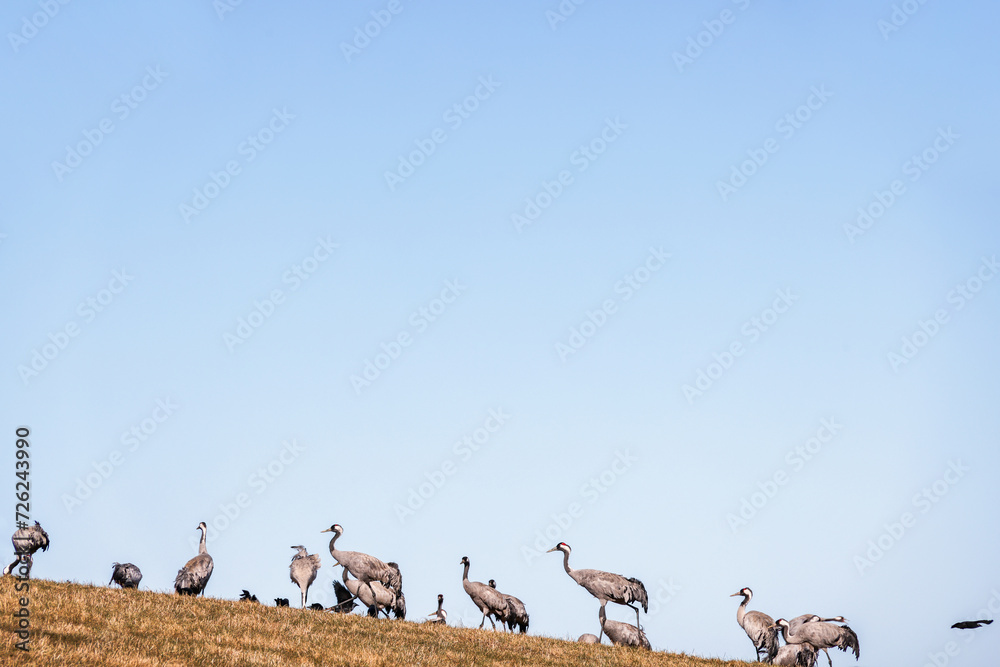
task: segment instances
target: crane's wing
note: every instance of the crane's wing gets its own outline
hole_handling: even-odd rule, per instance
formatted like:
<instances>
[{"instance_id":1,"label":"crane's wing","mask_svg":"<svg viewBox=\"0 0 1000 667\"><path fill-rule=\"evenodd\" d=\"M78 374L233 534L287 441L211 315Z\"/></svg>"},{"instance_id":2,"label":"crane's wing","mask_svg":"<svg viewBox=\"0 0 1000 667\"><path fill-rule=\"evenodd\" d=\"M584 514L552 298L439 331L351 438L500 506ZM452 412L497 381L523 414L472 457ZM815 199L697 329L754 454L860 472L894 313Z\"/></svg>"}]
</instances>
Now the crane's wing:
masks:
<instances>
[{"instance_id":1,"label":"crane's wing","mask_svg":"<svg viewBox=\"0 0 1000 667\"><path fill-rule=\"evenodd\" d=\"M638 602L642 605L644 612L648 612L648 595L642 582L634 578L627 578L621 575L593 569L574 570L574 578L595 597L604 598L625 604L633 602Z\"/></svg>"}]
</instances>

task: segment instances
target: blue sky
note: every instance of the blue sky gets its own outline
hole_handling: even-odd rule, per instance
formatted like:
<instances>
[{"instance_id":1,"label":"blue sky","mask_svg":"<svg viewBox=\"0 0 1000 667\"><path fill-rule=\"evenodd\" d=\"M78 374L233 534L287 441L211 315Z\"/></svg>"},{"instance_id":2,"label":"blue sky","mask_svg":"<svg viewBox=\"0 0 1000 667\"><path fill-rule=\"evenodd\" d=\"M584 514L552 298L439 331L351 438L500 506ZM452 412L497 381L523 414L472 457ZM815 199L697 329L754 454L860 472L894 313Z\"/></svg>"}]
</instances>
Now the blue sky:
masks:
<instances>
[{"instance_id":1,"label":"blue sky","mask_svg":"<svg viewBox=\"0 0 1000 667\"><path fill-rule=\"evenodd\" d=\"M0 257L7 323L2 335L4 408L10 468L16 427L31 429L31 513L52 536L52 549L36 560L36 576L105 584L113 561L137 563L149 588L169 591L178 568L194 554L199 520L213 525L208 548L217 563L207 594L232 599L247 587L262 598L295 597L286 569L296 543L325 558L324 572L309 598L330 600L331 561L322 529L342 523L342 547L400 562L412 616L433 611L440 592L453 622L480 622L461 586L461 556L470 556L472 575L525 600L533 633L572 638L597 630L597 603L563 573L558 554L536 554L562 540L574 547L571 563L640 577L657 602L642 621L655 648L717 657L752 658L729 594L749 585L756 608L775 616L846 615L862 641L861 665L923 664L955 642L949 664L984 665L1000 646L989 629L958 635L951 623L1000 609L997 532L987 513L997 505L997 253L996 8L989 3L840 3L835 7L750 2L580 4L560 3L225 3L204 1L166 5L11 2L0 11L6 49Z\"/></svg>"}]
</instances>

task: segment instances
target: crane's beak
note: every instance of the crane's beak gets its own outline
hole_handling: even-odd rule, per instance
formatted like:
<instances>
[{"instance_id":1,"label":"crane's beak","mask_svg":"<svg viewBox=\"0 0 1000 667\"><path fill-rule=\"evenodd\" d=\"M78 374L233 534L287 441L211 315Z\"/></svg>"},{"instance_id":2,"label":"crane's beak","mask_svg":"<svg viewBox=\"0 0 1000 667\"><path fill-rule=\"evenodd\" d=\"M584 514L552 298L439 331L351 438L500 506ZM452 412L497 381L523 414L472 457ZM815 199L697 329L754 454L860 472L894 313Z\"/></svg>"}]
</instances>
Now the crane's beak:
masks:
<instances>
[{"instance_id":1,"label":"crane's beak","mask_svg":"<svg viewBox=\"0 0 1000 667\"><path fill-rule=\"evenodd\" d=\"M558 550L558 546L557 546L548 550L546 553L549 553Z\"/></svg>"},{"instance_id":2,"label":"crane's beak","mask_svg":"<svg viewBox=\"0 0 1000 667\"><path fill-rule=\"evenodd\" d=\"M319 532L323 533L328 532L332 532L331 529L327 528L329 529L325 529Z\"/></svg>"},{"instance_id":3,"label":"crane's beak","mask_svg":"<svg viewBox=\"0 0 1000 667\"><path fill-rule=\"evenodd\" d=\"M740 592L736 593L733 594L729 596L731 597L740 596L744 595Z\"/></svg>"}]
</instances>

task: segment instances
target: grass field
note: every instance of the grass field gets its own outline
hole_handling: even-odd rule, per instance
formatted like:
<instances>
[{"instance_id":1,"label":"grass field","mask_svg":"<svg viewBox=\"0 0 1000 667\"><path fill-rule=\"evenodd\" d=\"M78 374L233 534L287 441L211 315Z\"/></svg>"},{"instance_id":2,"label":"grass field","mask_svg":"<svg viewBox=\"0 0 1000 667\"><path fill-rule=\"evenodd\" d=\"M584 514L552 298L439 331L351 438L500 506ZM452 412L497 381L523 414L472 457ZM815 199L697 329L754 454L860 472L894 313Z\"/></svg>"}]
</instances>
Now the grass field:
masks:
<instances>
[{"instance_id":1,"label":"grass field","mask_svg":"<svg viewBox=\"0 0 1000 667\"><path fill-rule=\"evenodd\" d=\"M176 595L39 580L31 581L28 593L31 630L30 652L26 653L16 648L16 613L21 606L13 577L0 578L0 607L4 642L0 650L0 665L153 667L227 665L256 666L422 665L505 666L510 665L680 667L735 667L751 663L702 659L680 654L656 653L630 648L578 644L551 638L407 622L370 619L357 614L348 616L293 608L279 608L244 602L182 597Z\"/></svg>"}]
</instances>

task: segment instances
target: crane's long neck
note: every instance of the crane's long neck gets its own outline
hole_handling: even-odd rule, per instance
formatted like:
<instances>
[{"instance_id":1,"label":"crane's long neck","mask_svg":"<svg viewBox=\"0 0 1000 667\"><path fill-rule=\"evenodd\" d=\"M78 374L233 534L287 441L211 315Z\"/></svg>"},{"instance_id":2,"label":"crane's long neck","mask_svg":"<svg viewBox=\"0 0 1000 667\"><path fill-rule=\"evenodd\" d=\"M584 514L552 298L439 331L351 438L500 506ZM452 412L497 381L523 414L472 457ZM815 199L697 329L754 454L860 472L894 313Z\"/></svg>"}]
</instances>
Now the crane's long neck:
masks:
<instances>
[{"instance_id":1,"label":"crane's long neck","mask_svg":"<svg viewBox=\"0 0 1000 667\"><path fill-rule=\"evenodd\" d=\"M742 603L739 606L737 610L737 619L738 623L742 628L744 617L747 611L747 607L751 597L744 594L744 598Z\"/></svg>"},{"instance_id":2,"label":"crane's long neck","mask_svg":"<svg viewBox=\"0 0 1000 667\"><path fill-rule=\"evenodd\" d=\"M203 528L199 527L201 531L201 537L199 547L199 555L207 554L206 538L207 530Z\"/></svg>"},{"instance_id":3,"label":"crane's long neck","mask_svg":"<svg viewBox=\"0 0 1000 667\"><path fill-rule=\"evenodd\" d=\"M563 551L564 557L564 568L567 573L572 577L573 571L569 564L569 551Z\"/></svg>"},{"instance_id":4,"label":"crane's long neck","mask_svg":"<svg viewBox=\"0 0 1000 667\"><path fill-rule=\"evenodd\" d=\"M348 571L346 567L345 566L342 570L342 579L345 584L347 583L349 579L348 575Z\"/></svg>"},{"instance_id":5,"label":"crane's long neck","mask_svg":"<svg viewBox=\"0 0 1000 667\"><path fill-rule=\"evenodd\" d=\"M334 558L339 564L339 559L337 556L337 551L335 545L335 543L339 537L339 533L334 532L332 537L329 543L329 550L331 554Z\"/></svg>"},{"instance_id":6,"label":"crane's long neck","mask_svg":"<svg viewBox=\"0 0 1000 667\"><path fill-rule=\"evenodd\" d=\"M464 565L463 577L463 581L468 581L468 575L470 567L470 563L466 562Z\"/></svg>"},{"instance_id":7,"label":"crane's long neck","mask_svg":"<svg viewBox=\"0 0 1000 667\"><path fill-rule=\"evenodd\" d=\"M443 604L443 599L439 599L437 610L437 614L440 616L442 610Z\"/></svg>"}]
</instances>

